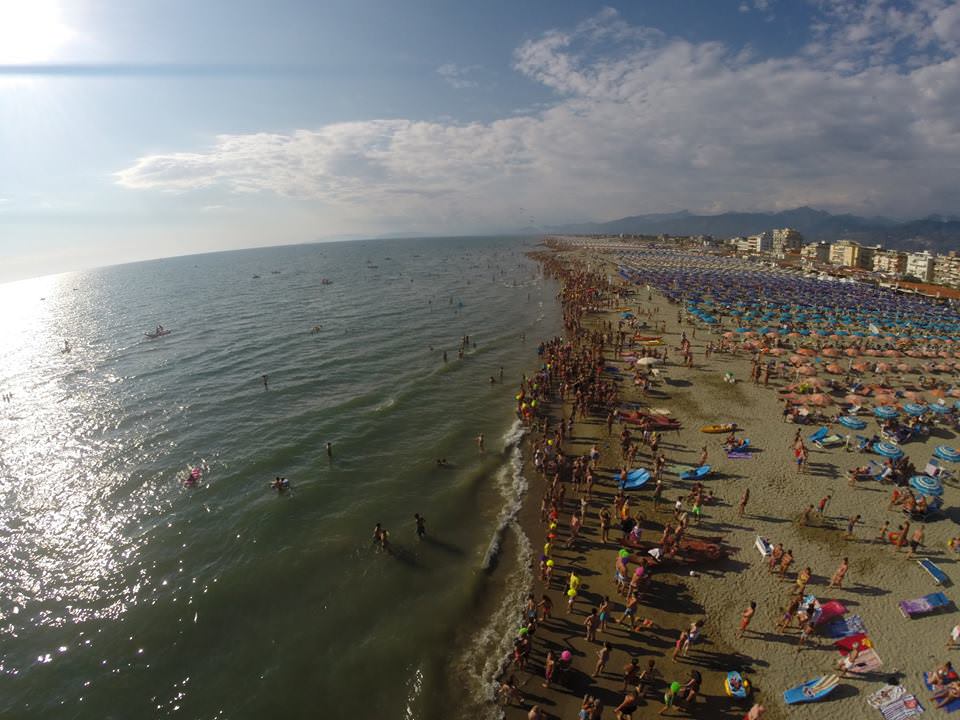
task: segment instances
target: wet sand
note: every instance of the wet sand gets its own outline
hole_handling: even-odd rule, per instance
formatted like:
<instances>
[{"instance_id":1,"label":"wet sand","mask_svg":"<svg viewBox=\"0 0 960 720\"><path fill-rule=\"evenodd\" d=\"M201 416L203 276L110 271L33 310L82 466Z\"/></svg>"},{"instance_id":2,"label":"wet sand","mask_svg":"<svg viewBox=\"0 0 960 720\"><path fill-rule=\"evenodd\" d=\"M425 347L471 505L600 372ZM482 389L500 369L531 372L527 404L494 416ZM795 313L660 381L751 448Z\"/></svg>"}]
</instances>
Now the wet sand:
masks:
<instances>
[{"instance_id":1,"label":"wet sand","mask_svg":"<svg viewBox=\"0 0 960 720\"><path fill-rule=\"evenodd\" d=\"M705 484L721 500L704 508L704 519L690 528L690 537L720 538L736 552L728 561L695 567L695 578L684 568L658 568L639 614L654 620L654 628L633 633L614 625L593 644L584 639L583 619L605 594L610 596L614 619L623 610L612 576L620 529L611 527L611 545L600 545L597 513L604 503L611 508L616 485L613 476L620 463L617 425L609 437L601 417L578 421L566 454L585 455L595 441L603 454L586 525L576 549L565 549L572 492L559 522L561 535L554 552L559 578L547 592L553 600L555 619L538 628L527 672L513 671L525 700L524 708L507 708L507 718L525 717L530 704L539 704L549 717L575 718L586 692L602 700L608 718L623 698L622 668L631 657L654 658L665 681L686 681L692 668L703 673L701 695L691 707L674 707L666 715L705 718L742 718L750 704L735 705L724 693L723 680L728 670L742 670L754 686L754 700L767 706L766 717L877 718L880 714L864 700L892 674L935 713L920 680L921 674L949 657L944 645L957 616L950 612L912 620L903 619L896 602L938 591L931 578L906 554L874 539L886 519L893 529L905 519L901 512L886 510L892 486L870 481L848 487L846 470L877 456L811 446L807 472L798 474L792 461L792 441L798 426L807 438L818 426L784 424L777 391L790 381L772 379L768 388L750 384L750 355L715 354L705 361L704 346L714 337L699 328L693 341L694 369L678 366L680 330L690 335L694 326L678 323L677 308L655 292L650 303L644 289L623 305L660 308L656 319L668 323L664 339L671 355L660 381L644 399L625 374L620 399L666 409L683 424L679 432L665 431L661 447L668 458L664 499L657 513L650 502L654 482L627 495L646 517L643 540L656 540L664 521L673 521L672 503L691 486L670 470L695 464L704 444L714 471ZM847 676L826 701L787 708L781 696L784 689L833 671L840 656L830 639L816 634L813 643L797 653L797 627L778 634L774 627L792 590L796 573L807 565L814 574L806 589L822 601L838 600L861 617L884 665L876 674ZM935 559L949 576L956 573L954 557L947 554L946 543L956 532L955 487L946 487L946 517L925 524L926 546L918 555ZM520 522L535 549L541 546L546 530L539 520L539 504L546 482L528 462L529 491ZM748 459L728 459L721 446L724 436L700 433L702 424L736 421L757 451ZM572 651L574 671L568 688L542 688L542 664L547 649ZM787 581L770 574L753 542L758 534L793 550L795 559ZM702 640L677 664L669 658L680 630L699 618L706 619ZM921 470L937 444L956 442L953 432L944 430L924 441L904 445L907 454ZM563 589L572 566L584 580L574 613L567 616ZM833 496L823 516L806 528L797 522L802 510L828 494ZM608 639L614 648L603 677L591 678L599 646ZM758 602L756 614L744 638L735 638L741 612L751 600ZM827 588L830 578L845 555L851 564L843 588ZM662 710L662 701L650 694L634 717L650 717ZM847 517L859 513L864 517L852 541L843 538ZM752 494L744 518L737 517L737 502L747 486ZM618 320L618 311L589 315L586 324ZM651 468L649 450L642 447L634 466ZM608 364L626 366L607 349ZM538 599L544 590L539 579L532 590ZM738 379L735 385L722 381L728 371ZM560 404L554 404L552 418L559 418ZM584 250L564 255L584 259Z\"/></svg>"}]
</instances>

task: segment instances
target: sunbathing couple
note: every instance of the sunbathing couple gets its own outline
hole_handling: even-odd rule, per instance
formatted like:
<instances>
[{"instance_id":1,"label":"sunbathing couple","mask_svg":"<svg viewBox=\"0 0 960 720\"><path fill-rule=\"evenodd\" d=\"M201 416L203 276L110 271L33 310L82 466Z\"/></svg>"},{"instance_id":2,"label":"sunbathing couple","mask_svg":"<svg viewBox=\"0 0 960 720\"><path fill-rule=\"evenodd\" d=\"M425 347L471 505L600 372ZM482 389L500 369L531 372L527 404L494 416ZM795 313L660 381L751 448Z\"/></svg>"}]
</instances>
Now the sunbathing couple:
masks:
<instances>
[{"instance_id":1,"label":"sunbathing couple","mask_svg":"<svg viewBox=\"0 0 960 720\"><path fill-rule=\"evenodd\" d=\"M953 668L949 661L926 676L931 688L935 691L931 698L935 702L938 709L943 708L954 700L960 699L960 677Z\"/></svg>"}]
</instances>

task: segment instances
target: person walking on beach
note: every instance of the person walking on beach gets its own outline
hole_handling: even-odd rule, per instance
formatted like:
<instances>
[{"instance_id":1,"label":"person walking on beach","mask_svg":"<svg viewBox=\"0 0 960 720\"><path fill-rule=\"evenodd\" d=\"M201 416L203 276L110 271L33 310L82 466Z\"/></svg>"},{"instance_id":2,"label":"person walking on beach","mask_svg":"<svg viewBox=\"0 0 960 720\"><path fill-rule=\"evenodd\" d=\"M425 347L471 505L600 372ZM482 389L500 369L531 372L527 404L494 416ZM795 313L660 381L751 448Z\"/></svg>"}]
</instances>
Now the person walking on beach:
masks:
<instances>
[{"instance_id":1,"label":"person walking on beach","mask_svg":"<svg viewBox=\"0 0 960 720\"><path fill-rule=\"evenodd\" d=\"M707 445L702 446L700 454L698 458L698 466L702 467L707 464L708 454Z\"/></svg>"},{"instance_id":2,"label":"person walking on beach","mask_svg":"<svg viewBox=\"0 0 960 720\"><path fill-rule=\"evenodd\" d=\"M775 572L784 553L784 549L782 543L778 543L771 551L769 563L769 572Z\"/></svg>"},{"instance_id":3,"label":"person walking on beach","mask_svg":"<svg viewBox=\"0 0 960 720\"><path fill-rule=\"evenodd\" d=\"M597 677L604 671L612 651L612 647L610 641L605 641L602 647L598 650L597 655L598 659L592 677Z\"/></svg>"},{"instance_id":4,"label":"person walking on beach","mask_svg":"<svg viewBox=\"0 0 960 720\"><path fill-rule=\"evenodd\" d=\"M802 595L793 595L783 610L783 614L774 629L778 632L784 632L790 625L800 606L802 599Z\"/></svg>"},{"instance_id":5,"label":"person walking on beach","mask_svg":"<svg viewBox=\"0 0 960 720\"><path fill-rule=\"evenodd\" d=\"M418 513L415 513L414 516L416 529L416 533L418 540L422 540L426 533L425 526L425 518Z\"/></svg>"},{"instance_id":6,"label":"person walking on beach","mask_svg":"<svg viewBox=\"0 0 960 720\"><path fill-rule=\"evenodd\" d=\"M855 526L861 522L861 516L858 514L849 518L848 519L846 528L845 539L849 540L853 539L854 535Z\"/></svg>"},{"instance_id":7,"label":"person walking on beach","mask_svg":"<svg viewBox=\"0 0 960 720\"><path fill-rule=\"evenodd\" d=\"M879 534L877 535L876 540L882 543L886 541L890 522L889 520L886 520L882 523Z\"/></svg>"},{"instance_id":8,"label":"person walking on beach","mask_svg":"<svg viewBox=\"0 0 960 720\"><path fill-rule=\"evenodd\" d=\"M811 516L814 510L814 505L810 504L801 514L799 521L799 524L804 527L809 526L810 522Z\"/></svg>"},{"instance_id":9,"label":"person walking on beach","mask_svg":"<svg viewBox=\"0 0 960 720\"><path fill-rule=\"evenodd\" d=\"M911 537L909 544L909 549L907 557L910 558L914 556L918 548L923 545L924 539L924 529L922 525L919 525Z\"/></svg>"},{"instance_id":10,"label":"person walking on beach","mask_svg":"<svg viewBox=\"0 0 960 720\"><path fill-rule=\"evenodd\" d=\"M832 496L828 494L818 502L817 508L817 512L820 517L823 517L826 507L830 500Z\"/></svg>"},{"instance_id":11,"label":"person walking on beach","mask_svg":"<svg viewBox=\"0 0 960 720\"><path fill-rule=\"evenodd\" d=\"M738 505L738 517L743 517L748 502L750 497L750 491L749 487L744 490L743 496L742 495Z\"/></svg>"},{"instance_id":12,"label":"person walking on beach","mask_svg":"<svg viewBox=\"0 0 960 720\"><path fill-rule=\"evenodd\" d=\"M555 671L556 663L554 652L548 649L544 663L544 681L541 686L544 688L549 688Z\"/></svg>"},{"instance_id":13,"label":"person walking on beach","mask_svg":"<svg viewBox=\"0 0 960 720\"><path fill-rule=\"evenodd\" d=\"M611 515L609 511L605 506L598 512L601 535L601 542L605 544L609 543L609 537L608 537L611 519Z\"/></svg>"},{"instance_id":14,"label":"person walking on beach","mask_svg":"<svg viewBox=\"0 0 960 720\"><path fill-rule=\"evenodd\" d=\"M849 565L848 558L844 557L841 563L833 575L828 586L828 587L832 588L836 587L837 588L841 587L844 578L848 570Z\"/></svg>"},{"instance_id":15,"label":"person walking on beach","mask_svg":"<svg viewBox=\"0 0 960 720\"><path fill-rule=\"evenodd\" d=\"M755 613L756 607L756 601L751 601L746 609L742 613L739 628L735 637L742 638Z\"/></svg>"},{"instance_id":16,"label":"person walking on beach","mask_svg":"<svg viewBox=\"0 0 960 720\"><path fill-rule=\"evenodd\" d=\"M584 622L584 626L586 630L585 639L589 642L596 642L596 635L599 619L597 608L592 608L589 615L586 618Z\"/></svg>"},{"instance_id":17,"label":"person walking on beach","mask_svg":"<svg viewBox=\"0 0 960 720\"><path fill-rule=\"evenodd\" d=\"M783 555L780 562L779 571L780 578L786 578L786 573L794 559L791 549L788 549Z\"/></svg>"}]
</instances>

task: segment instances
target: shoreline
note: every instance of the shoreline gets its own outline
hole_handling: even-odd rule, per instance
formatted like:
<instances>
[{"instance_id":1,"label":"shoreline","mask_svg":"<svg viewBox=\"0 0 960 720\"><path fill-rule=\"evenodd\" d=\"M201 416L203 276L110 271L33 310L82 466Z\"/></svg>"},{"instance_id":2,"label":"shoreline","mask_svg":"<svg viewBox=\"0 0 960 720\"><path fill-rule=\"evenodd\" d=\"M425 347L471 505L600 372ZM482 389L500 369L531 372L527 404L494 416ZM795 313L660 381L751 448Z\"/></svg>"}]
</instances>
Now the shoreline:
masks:
<instances>
[{"instance_id":1,"label":"shoreline","mask_svg":"<svg viewBox=\"0 0 960 720\"><path fill-rule=\"evenodd\" d=\"M508 662L502 679L514 675L524 702L505 708L506 718L521 719L535 702L552 718L576 717L586 692L602 700L606 718L623 698L622 667L629 657L653 658L666 680L684 682L692 668L703 673L701 694L692 708L673 707L666 716L742 718L750 706L733 704L722 688L727 670L740 670L753 683L753 700L765 705L767 720L786 717L782 691L811 678L834 672L839 656L828 637L815 637L814 644L797 652L798 630L773 631L796 575L786 582L769 574L752 542L758 534L790 546L797 558L793 571L811 566L809 590L823 600L836 599L863 618L876 638L877 653L890 664L870 674L846 676L830 702L790 708L791 716L872 718L877 712L864 701L891 673L927 707L927 696L916 675L943 660L942 643L955 619L935 616L909 622L899 616L896 601L934 591L920 570L873 539L885 520L896 525L898 514L884 511L889 490L876 483L847 487L846 469L866 459L858 453L812 448L808 471L798 475L790 461L791 436L799 429L805 437L817 427L783 423L779 392L787 382L776 378L767 388L749 384L750 356L725 354L704 359L705 342L716 339L680 316L678 307L655 290L649 293L629 284L633 294L623 306L659 308L658 321L666 321L665 346L674 358L681 331L692 333L694 368L686 368L669 360L649 397L640 398L631 385L620 399L666 408L682 423L681 431L665 433L662 446L668 458L662 512L652 510L651 485L629 494L644 515L643 539L654 540L675 498L691 488L670 471L673 465L696 465L700 447L706 445L715 470L705 484L720 499L690 531L694 537L721 537L735 551L729 560L695 569L696 578L669 569L655 572L651 589L641 604L641 614L654 620L653 629L632 633L618 627L598 637L614 645L604 676L590 679L599 644L585 641L582 623L590 607L608 594L616 619L623 610L612 579L615 544L598 544L596 512L615 495L613 472L619 463L618 424L608 438L603 420L594 414L577 422L564 450L573 457L585 454L598 441L602 457L593 499L576 551L566 551L571 491L561 516L555 558L560 577L550 590L556 617L536 629L528 671L518 671ZM524 439L524 471L530 486L517 519L538 555L545 529L539 518L539 501L547 483L531 464L533 430ZM719 447L722 437L700 434L699 425L734 420L748 433L758 451L747 460L728 459ZM545 650L573 652L574 679L569 689L541 688ZM674 664L668 656L682 625L705 617L704 641L687 661ZM612 255L584 249L550 250L552 257L581 265L616 269ZM948 568L954 561L943 552L952 522L929 523L926 554ZM584 581L573 616L566 615L560 586L573 566ZM804 506L827 494L833 496L826 513L804 527L795 520ZM844 588L827 588L829 577L844 556L850 557L850 572ZM735 637L740 613L750 599L759 605L744 639ZM862 512L864 524L851 542L842 538L846 517ZM639 715L658 714L664 704L652 693L640 703ZM571 413L570 403L550 402L550 427ZM585 327L619 319L619 312L612 309L589 315ZM935 440L907 446L918 464ZM737 518L737 502L745 487L752 493L744 518ZM651 467L650 452L644 448L633 467ZM603 352L608 365L625 366L606 345ZM543 591L535 561L533 591L538 601ZM732 373L738 383L723 382L723 373Z\"/></svg>"}]
</instances>

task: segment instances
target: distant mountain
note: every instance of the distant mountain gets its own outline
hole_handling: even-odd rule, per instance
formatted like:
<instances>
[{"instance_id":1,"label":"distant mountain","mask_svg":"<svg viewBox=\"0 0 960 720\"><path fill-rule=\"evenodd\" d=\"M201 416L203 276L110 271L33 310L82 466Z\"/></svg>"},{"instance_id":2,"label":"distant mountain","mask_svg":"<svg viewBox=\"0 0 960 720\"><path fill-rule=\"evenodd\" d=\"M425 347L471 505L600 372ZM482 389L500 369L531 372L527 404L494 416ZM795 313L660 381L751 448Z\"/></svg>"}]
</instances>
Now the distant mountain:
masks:
<instances>
[{"instance_id":1,"label":"distant mountain","mask_svg":"<svg viewBox=\"0 0 960 720\"><path fill-rule=\"evenodd\" d=\"M928 249L933 252L943 252L960 248L960 218L953 216L930 216L919 220L899 221L881 217L864 217L848 214L835 214L807 207L772 213L733 212L714 215L698 215L685 211L675 213L632 216L602 223L581 223L548 228L549 232L557 234L580 234L711 235L722 238L754 234L774 228L790 227L799 230L807 241L834 241L845 238L853 239L865 244L881 244L888 247L907 250Z\"/></svg>"}]
</instances>

